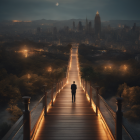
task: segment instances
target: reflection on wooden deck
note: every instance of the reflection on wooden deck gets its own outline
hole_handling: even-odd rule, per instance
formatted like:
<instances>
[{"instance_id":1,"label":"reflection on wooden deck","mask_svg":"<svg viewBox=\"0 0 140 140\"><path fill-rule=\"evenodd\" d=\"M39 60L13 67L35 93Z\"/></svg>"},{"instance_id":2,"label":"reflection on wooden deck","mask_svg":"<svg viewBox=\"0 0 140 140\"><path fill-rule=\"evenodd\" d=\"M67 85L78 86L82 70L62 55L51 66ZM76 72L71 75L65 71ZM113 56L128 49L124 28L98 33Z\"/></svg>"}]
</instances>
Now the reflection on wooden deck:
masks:
<instances>
[{"instance_id":1,"label":"reflection on wooden deck","mask_svg":"<svg viewBox=\"0 0 140 140\"><path fill-rule=\"evenodd\" d=\"M57 97L53 107L49 110L47 115L43 121L41 126L36 137L37 140L106 140L108 139L99 118L98 118L90 105L89 101L88 101L84 92L80 86L80 82L78 77L77 60L76 53L76 49L72 49L72 60L71 67L69 73L69 78L68 83L64 88L59 94ZM76 99L76 103L72 103L71 91L70 87L74 80L75 81L77 85Z\"/></svg>"}]
</instances>

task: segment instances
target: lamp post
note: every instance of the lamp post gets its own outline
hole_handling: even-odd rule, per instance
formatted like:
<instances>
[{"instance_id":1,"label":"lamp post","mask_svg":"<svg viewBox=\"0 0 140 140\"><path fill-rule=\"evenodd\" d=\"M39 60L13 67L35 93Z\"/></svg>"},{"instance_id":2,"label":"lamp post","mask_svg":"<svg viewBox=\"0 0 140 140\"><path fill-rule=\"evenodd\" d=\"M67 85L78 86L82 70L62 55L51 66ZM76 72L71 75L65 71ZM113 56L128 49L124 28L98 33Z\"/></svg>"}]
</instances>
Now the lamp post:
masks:
<instances>
[{"instance_id":1,"label":"lamp post","mask_svg":"<svg viewBox=\"0 0 140 140\"><path fill-rule=\"evenodd\" d=\"M121 98L117 98L117 103L116 101L117 105L116 118L115 128L116 138L115 140L122 140L122 115L123 117L122 108L122 100L124 100L120 97Z\"/></svg>"},{"instance_id":2,"label":"lamp post","mask_svg":"<svg viewBox=\"0 0 140 140\"><path fill-rule=\"evenodd\" d=\"M98 117L98 109L100 109L99 98L99 86L95 86L96 90L96 114Z\"/></svg>"},{"instance_id":3,"label":"lamp post","mask_svg":"<svg viewBox=\"0 0 140 140\"><path fill-rule=\"evenodd\" d=\"M29 105L31 97L27 96L26 96L22 97L22 98L24 102L23 101L25 108L26 109L22 112L24 112L23 117L24 124L23 131L23 140L30 140L31 126L31 114L29 109Z\"/></svg>"},{"instance_id":4,"label":"lamp post","mask_svg":"<svg viewBox=\"0 0 140 140\"><path fill-rule=\"evenodd\" d=\"M44 114L46 117L47 113L47 94L46 89L47 85L43 85L44 89L44 93L45 97L44 96L44 101L43 104L44 102L43 108L45 106Z\"/></svg>"}]
</instances>

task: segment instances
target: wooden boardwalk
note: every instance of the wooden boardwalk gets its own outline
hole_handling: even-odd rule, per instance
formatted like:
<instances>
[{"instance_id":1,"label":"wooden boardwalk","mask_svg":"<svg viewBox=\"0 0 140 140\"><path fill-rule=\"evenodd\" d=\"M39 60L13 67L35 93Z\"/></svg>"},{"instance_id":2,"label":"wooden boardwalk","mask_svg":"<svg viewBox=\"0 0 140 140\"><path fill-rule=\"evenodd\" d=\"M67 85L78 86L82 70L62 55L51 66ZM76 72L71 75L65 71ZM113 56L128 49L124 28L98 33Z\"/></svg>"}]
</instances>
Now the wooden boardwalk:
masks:
<instances>
[{"instance_id":1,"label":"wooden boardwalk","mask_svg":"<svg viewBox=\"0 0 140 140\"><path fill-rule=\"evenodd\" d=\"M53 107L49 110L48 114L43 121L41 126L38 132L38 134L36 138L38 140L108 140L107 136L104 130L99 118L98 118L93 110L90 106L90 104L87 100L84 92L80 86L80 82L78 78L77 62L76 53L76 49L72 49L72 61L71 68L69 72L69 81L68 83L60 93L57 97ZM76 99L75 103L72 103L71 91L70 87L74 80L75 81L77 85Z\"/></svg>"}]
</instances>

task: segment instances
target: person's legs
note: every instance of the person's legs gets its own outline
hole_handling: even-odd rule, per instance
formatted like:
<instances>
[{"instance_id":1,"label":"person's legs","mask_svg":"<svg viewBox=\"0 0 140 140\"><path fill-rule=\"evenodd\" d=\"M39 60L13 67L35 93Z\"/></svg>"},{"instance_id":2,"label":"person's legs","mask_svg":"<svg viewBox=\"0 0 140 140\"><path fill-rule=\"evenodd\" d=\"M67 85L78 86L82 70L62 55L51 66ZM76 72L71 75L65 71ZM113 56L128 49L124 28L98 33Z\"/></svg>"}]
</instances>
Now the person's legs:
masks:
<instances>
[{"instance_id":1,"label":"person's legs","mask_svg":"<svg viewBox=\"0 0 140 140\"><path fill-rule=\"evenodd\" d=\"M73 101L73 92L72 94L72 103Z\"/></svg>"},{"instance_id":2,"label":"person's legs","mask_svg":"<svg viewBox=\"0 0 140 140\"><path fill-rule=\"evenodd\" d=\"M74 95L74 103L75 101L75 93Z\"/></svg>"}]
</instances>

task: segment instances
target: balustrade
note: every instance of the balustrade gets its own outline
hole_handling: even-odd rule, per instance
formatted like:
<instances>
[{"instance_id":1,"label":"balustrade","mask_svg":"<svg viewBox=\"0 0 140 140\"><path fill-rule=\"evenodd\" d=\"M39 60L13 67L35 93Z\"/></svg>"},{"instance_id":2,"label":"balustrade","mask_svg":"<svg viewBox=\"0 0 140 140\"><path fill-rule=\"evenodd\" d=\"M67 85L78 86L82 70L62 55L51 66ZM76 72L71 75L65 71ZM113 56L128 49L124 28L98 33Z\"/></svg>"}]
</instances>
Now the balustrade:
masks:
<instances>
[{"instance_id":1,"label":"balustrade","mask_svg":"<svg viewBox=\"0 0 140 140\"><path fill-rule=\"evenodd\" d=\"M128 140L133 140L132 136L130 134L124 126L122 122L122 112L121 108L122 104L122 98L117 98L117 108L118 108L116 112L113 111L106 102L99 94L99 87L97 86L92 87L91 82L89 83L83 79L81 79L81 85L82 87L85 92L86 96L90 103L97 116L99 116L99 118L103 121L101 121L105 130L108 135L109 139L114 140L123 140L121 139Z\"/></svg>"},{"instance_id":2,"label":"balustrade","mask_svg":"<svg viewBox=\"0 0 140 140\"><path fill-rule=\"evenodd\" d=\"M53 102L54 102L57 95L63 88L66 84L68 80L69 75L69 71L71 63L71 49L70 52L70 56L69 60L66 74L66 78L62 79L62 81L58 82L52 89L46 92L46 85L43 85L44 89L44 93L43 97L42 97L31 111L29 109L30 97L23 97L25 109L22 116L19 119L12 127L8 132L2 139L3 140L15 140L19 139L28 140L34 140L36 135L37 135L39 127L40 127L43 120L49 110L50 107L53 106Z\"/></svg>"}]
</instances>

